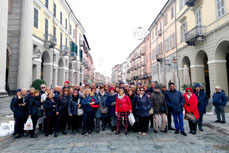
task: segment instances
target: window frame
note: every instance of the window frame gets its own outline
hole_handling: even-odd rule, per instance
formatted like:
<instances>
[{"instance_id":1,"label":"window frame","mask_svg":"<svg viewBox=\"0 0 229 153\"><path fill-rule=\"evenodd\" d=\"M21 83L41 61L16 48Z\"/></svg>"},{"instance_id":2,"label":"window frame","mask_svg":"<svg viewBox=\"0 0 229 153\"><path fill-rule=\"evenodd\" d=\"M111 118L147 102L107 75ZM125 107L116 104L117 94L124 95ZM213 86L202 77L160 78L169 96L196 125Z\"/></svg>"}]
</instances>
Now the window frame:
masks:
<instances>
[{"instance_id":1,"label":"window frame","mask_svg":"<svg viewBox=\"0 0 229 153\"><path fill-rule=\"evenodd\" d=\"M34 8L34 18L33 27L36 27L34 28L39 29L39 11L35 6ZM37 12L37 28L35 25L35 20L36 22L35 17L35 9Z\"/></svg>"},{"instance_id":2,"label":"window frame","mask_svg":"<svg viewBox=\"0 0 229 153\"><path fill-rule=\"evenodd\" d=\"M226 9L225 0L217 0L216 1L216 17L219 18L223 17L226 13ZM218 1L220 1L220 8L218 11ZM222 8L224 9L224 14L222 14ZM221 3L222 5L222 1L223 1L224 5L223 8L222 6ZM220 17L218 13L218 12L220 11Z\"/></svg>"},{"instance_id":3,"label":"window frame","mask_svg":"<svg viewBox=\"0 0 229 153\"><path fill-rule=\"evenodd\" d=\"M49 8L49 0L45 0L45 6L48 10Z\"/></svg>"},{"instance_id":4,"label":"window frame","mask_svg":"<svg viewBox=\"0 0 229 153\"><path fill-rule=\"evenodd\" d=\"M55 2L53 5L53 14L55 18L56 16L56 11L57 13L56 4Z\"/></svg>"},{"instance_id":5,"label":"window frame","mask_svg":"<svg viewBox=\"0 0 229 153\"><path fill-rule=\"evenodd\" d=\"M49 30L49 22L47 18L45 18L45 40L47 41L48 40Z\"/></svg>"}]
</instances>

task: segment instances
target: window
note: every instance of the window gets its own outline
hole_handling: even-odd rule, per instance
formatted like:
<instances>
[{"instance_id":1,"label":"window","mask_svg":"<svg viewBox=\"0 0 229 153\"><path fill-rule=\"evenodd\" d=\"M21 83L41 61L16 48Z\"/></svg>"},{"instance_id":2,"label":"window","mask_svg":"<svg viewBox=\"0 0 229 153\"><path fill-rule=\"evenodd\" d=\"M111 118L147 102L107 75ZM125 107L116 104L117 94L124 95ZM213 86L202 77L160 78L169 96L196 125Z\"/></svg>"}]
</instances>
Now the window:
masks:
<instances>
[{"instance_id":1,"label":"window","mask_svg":"<svg viewBox=\"0 0 229 153\"><path fill-rule=\"evenodd\" d=\"M223 0L217 0L217 16L218 18L224 15L225 13L225 1Z\"/></svg>"},{"instance_id":2,"label":"window","mask_svg":"<svg viewBox=\"0 0 229 153\"><path fill-rule=\"evenodd\" d=\"M53 11L54 17L56 17L56 4L54 2Z\"/></svg>"},{"instance_id":3,"label":"window","mask_svg":"<svg viewBox=\"0 0 229 153\"><path fill-rule=\"evenodd\" d=\"M62 12L60 12L60 22L62 25Z\"/></svg>"},{"instance_id":4,"label":"window","mask_svg":"<svg viewBox=\"0 0 229 153\"><path fill-rule=\"evenodd\" d=\"M48 38L48 19L45 19L45 39L47 42Z\"/></svg>"},{"instance_id":5,"label":"window","mask_svg":"<svg viewBox=\"0 0 229 153\"><path fill-rule=\"evenodd\" d=\"M172 7L171 10L171 19L175 18L174 17L174 7Z\"/></svg>"},{"instance_id":6,"label":"window","mask_svg":"<svg viewBox=\"0 0 229 153\"><path fill-rule=\"evenodd\" d=\"M168 23L168 15L166 14L164 18L164 24L167 25Z\"/></svg>"},{"instance_id":7,"label":"window","mask_svg":"<svg viewBox=\"0 0 229 153\"><path fill-rule=\"evenodd\" d=\"M54 25L53 30L53 36L55 40L56 38L56 27Z\"/></svg>"},{"instance_id":8,"label":"window","mask_svg":"<svg viewBox=\"0 0 229 153\"><path fill-rule=\"evenodd\" d=\"M63 46L63 41L62 43L63 36L61 31L60 36L60 50L62 50Z\"/></svg>"},{"instance_id":9,"label":"window","mask_svg":"<svg viewBox=\"0 0 229 153\"><path fill-rule=\"evenodd\" d=\"M179 0L179 7L181 11L182 9L183 8L185 4L184 0Z\"/></svg>"},{"instance_id":10,"label":"window","mask_svg":"<svg viewBox=\"0 0 229 153\"><path fill-rule=\"evenodd\" d=\"M45 0L45 6L48 10L49 6L49 0Z\"/></svg>"},{"instance_id":11,"label":"window","mask_svg":"<svg viewBox=\"0 0 229 153\"><path fill-rule=\"evenodd\" d=\"M196 26L201 26L201 9L199 8L197 9L195 15L196 13Z\"/></svg>"},{"instance_id":12,"label":"window","mask_svg":"<svg viewBox=\"0 0 229 153\"><path fill-rule=\"evenodd\" d=\"M37 9L35 7L34 10L34 27L38 28L38 17L39 13Z\"/></svg>"},{"instance_id":13,"label":"window","mask_svg":"<svg viewBox=\"0 0 229 153\"><path fill-rule=\"evenodd\" d=\"M65 28L67 31L67 19L65 19Z\"/></svg>"},{"instance_id":14,"label":"window","mask_svg":"<svg viewBox=\"0 0 229 153\"><path fill-rule=\"evenodd\" d=\"M181 36L180 41L183 42L185 41L185 34L187 31L187 24L185 21L181 26L180 30L181 28L180 34L181 34L180 38Z\"/></svg>"},{"instance_id":15,"label":"window","mask_svg":"<svg viewBox=\"0 0 229 153\"><path fill-rule=\"evenodd\" d=\"M70 32L70 36L72 33L72 25L70 25L69 30Z\"/></svg>"},{"instance_id":16,"label":"window","mask_svg":"<svg viewBox=\"0 0 229 153\"><path fill-rule=\"evenodd\" d=\"M65 42L65 47L69 46L68 45L68 39L66 37Z\"/></svg>"}]
</instances>

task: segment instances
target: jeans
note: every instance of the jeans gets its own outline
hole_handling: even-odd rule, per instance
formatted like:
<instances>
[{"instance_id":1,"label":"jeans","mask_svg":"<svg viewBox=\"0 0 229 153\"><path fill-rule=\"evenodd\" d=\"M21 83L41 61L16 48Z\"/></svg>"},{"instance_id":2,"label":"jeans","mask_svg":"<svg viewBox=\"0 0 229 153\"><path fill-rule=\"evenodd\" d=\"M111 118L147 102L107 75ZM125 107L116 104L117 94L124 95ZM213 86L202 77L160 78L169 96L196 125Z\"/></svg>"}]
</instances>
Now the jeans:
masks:
<instances>
[{"instance_id":1,"label":"jeans","mask_svg":"<svg viewBox=\"0 0 229 153\"><path fill-rule=\"evenodd\" d=\"M83 131L84 129L85 131L88 126L88 130L92 130L93 128L94 116L94 112L92 111L88 112L84 112L83 117ZM87 122L89 124L87 127Z\"/></svg>"},{"instance_id":2,"label":"jeans","mask_svg":"<svg viewBox=\"0 0 229 153\"><path fill-rule=\"evenodd\" d=\"M144 117L140 116L138 117L139 119L139 124L142 126L139 127L139 131L145 133L147 133L149 122L149 117Z\"/></svg>"},{"instance_id":3,"label":"jeans","mask_svg":"<svg viewBox=\"0 0 229 153\"><path fill-rule=\"evenodd\" d=\"M215 106L215 111L217 116L217 120L221 121L221 119L220 115L222 115L222 121L225 122L226 122L224 108L224 106Z\"/></svg>"},{"instance_id":4,"label":"jeans","mask_svg":"<svg viewBox=\"0 0 229 153\"><path fill-rule=\"evenodd\" d=\"M173 117L176 130L184 131L183 115L183 112L172 112Z\"/></svg>"},{"instance_id":5,"label":"jeans","mask_svg":"<svg viewBox=\"0 0 229 153\"><path fill-rule=\"evenodd\" d=\"M111 126L114 127L117 125L117 117L116 116L112 116L111 119Z\"/></svg>"}]
</instances>

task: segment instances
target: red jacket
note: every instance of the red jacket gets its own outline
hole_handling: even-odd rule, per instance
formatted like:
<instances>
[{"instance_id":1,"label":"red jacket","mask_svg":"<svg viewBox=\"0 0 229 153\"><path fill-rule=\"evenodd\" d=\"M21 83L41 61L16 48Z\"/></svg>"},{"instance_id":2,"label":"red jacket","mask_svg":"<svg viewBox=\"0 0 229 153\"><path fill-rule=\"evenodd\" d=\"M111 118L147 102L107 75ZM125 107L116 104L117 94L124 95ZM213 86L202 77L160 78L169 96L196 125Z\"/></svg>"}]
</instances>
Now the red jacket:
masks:
<instances>
[{"instance_id":1,"label":"red jacket","mask_svg":"<svg viewBox=\"0 0 229 153\"><path fill-rule=\"evenodd\" d=\"M185 112L185 113L189 113L193 114L196 118L197 119L199 119L198 103L198 100L195 94L192 94L189 100L188 99L186 92L184 95L185 101L185 106L184 104Z\"/></svg>"},{"instance_id":2,"label":"red jacket","mask_svg":"<svg viewBox=\"0 0 229 153\"><path fill-rule=\"evenodd\" d=\"M121 99L120 100L117 96L116 101L116 105L115 112L127 112L132 111L132 107L131 102L128 96L126 95Z\"/></svg>"}]
</instances>

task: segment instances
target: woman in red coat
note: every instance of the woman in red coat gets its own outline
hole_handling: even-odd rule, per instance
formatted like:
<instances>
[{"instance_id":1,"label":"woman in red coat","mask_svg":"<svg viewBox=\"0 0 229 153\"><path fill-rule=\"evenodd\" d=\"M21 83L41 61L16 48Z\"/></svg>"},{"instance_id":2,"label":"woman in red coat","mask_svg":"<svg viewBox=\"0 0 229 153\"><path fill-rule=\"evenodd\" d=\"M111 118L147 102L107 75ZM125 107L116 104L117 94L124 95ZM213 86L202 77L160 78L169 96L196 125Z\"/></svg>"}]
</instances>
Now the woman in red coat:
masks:
<instances>
[{"instance_id":1,"label":"woman in red coat","mask_svg":"<svg viewBox=\"0 0 229 153\"><path fill-rule=\"evenodd\" d=\"M189 113L194 115L197 121L197 119L199 119L198 103L198 100L195 94L193 94L193 92L192 88L186 88L185 91L186 93L184 94L185 102L184 109L185 107L185 113ZM190 133L195 135L196 133L197 126L197 122L193 123L193 122L189 120Z\"/></svg>"},{"instance_id":2,"label":"woman in red coat","mask_svg":"<svg viewBox=\"0 0 229 153\"><path fill-rule=\"evenodd\" d=\"M117 117L117 130L115 134L116 134L116 135L120 133L122 120L123 116L124 118L125 127L124 125L125 132L125 135L129 134L128 133L128 123L129 125L128 117L129 113L133 112L132 111L132 108L130 99L129 98L125 93L123 88L120 88L118 96L116 100L116 104L115 113Z\"/></svg>"}]
</instances>

